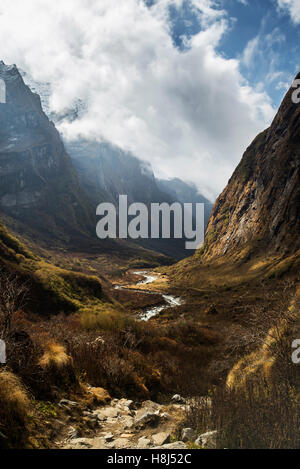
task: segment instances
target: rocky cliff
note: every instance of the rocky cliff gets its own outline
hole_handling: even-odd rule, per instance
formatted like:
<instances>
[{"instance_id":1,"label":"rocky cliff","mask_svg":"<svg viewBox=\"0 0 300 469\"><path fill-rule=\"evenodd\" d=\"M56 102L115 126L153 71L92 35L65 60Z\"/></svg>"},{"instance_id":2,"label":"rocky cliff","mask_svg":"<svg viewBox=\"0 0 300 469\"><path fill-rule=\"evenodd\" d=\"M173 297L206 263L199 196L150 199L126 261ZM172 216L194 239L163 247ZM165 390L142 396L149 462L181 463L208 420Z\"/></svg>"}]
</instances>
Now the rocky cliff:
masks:
<instances>
[{"instance_id":1,"label":"rocky cliff","mask_svg":"<svg viewBox=\"0 0 300 469\"><path fill-rule=\"evenodd\" d=\"M8 216L22 224L31 233L42 233L44 237L56 237L68 242L70 238L81 237L91 233L94 227L92 208L79 184L75 170L54 125L43 112L39 96L33 93L25 84L16 66L7 66L0 61L0 76L2 87L2 98L0 104L0 209L1 213Z\"/></svg>"},{"instance_id":2,"label":"rocky cliff","mask_svg":"<svg viewBox=\"0 0 300 469\"><path fill-rule=\"evenodd\" d=\"M173 199L178 201L183 204L186 203L194 203L192 204L200 203L204 204L205 225L207 225L212 210L213 204L200 193L195 185L191 183L187 183L178 178L169 179L169 180L159 179L157 180L157 184L161 189L171 195Z\"/></svg>"},{"instance_id":3,"label":"rocky cliff","mask_svg":"<svg viewBox=\"0 0 300 469\"><path fill-rule=\"evenodd\" d=\"M126 194L128 197L128 203L141 202L148 205L152 202L172 202L173 198L164 191L158 187L157 181L150 165L140 160L129 152L126 152L119 148L107 142L100 143L95 141L80 140L72 142L66 142L66 147L72 159L80 180L83 186L88 192L96 207L101 201L111 202L118 206L119 200L119 194Z\"/></svg>"},{"instance_id":4,"label":"rocky cliff","mask_svg":"<svg viewBox=\"0 0 300 469\"><path fill-rule=\"evenodd\" d=\"M128 203L141 202L150 207L151 203L192 202L192 200L179 199L175 191L163 186L155 176L150 164L142 161L129 152L123 150L107 142L100 143L95 141L80 140L66 143L66 148L71 157L78 174L79 180L83 187L87 192L95 208L100 202L112 202L118 210L119 195L125 194L128 198ZM185 240L172 239L139 239L135 242L145 248L160 252L175 259L184 258L191 253L185 249ZM179 180L185 186L190 187Z\"/></svg>"},{"instance_id":5,"label":"rocky cliff","mask_svg":"<svg viewBox=\"0 0 300 469\"><path fill-rule=\"evenodd\" d=\"M292 94L295 90L291 88L288 92L274 120L269 128L257 136L245 152L241 161L223 192L216 201L208 226L204 251L206 257L221 256L243 248L247 246L254 252L272 252L284 255L296 252L300 247L300 105L292 102Z\"/></svg>"},{"instance_id":6,"label":"rocky cliff","mask_svg":"<svg viewBox=\"0 0 300 469\"><path fill-rule=\"evenodd\" d=\"M205 202L205 221L207 222L213 205L199 194L195 187L178 179L163 181L156 178L150 165L128 152L108 142L99 142L95 140L87 140L82 138L63 142L77 172L80 183L85 190L93 206L94 211L100 202L112 202L118 209L118 199L120 194L127 194L129 204L136 202L142 202L148 206L152 203L172 203L176 201L183 203L194 202ZM72 122L81 118L86 110L86 104L79 99L71 107L60 114L52 113L49 103L51 92L50 84L37 82L28 74L23 71L22 75L26 83L40 96L44 111L57 126L63 122ZM140 240L136 242L144 247L158 251L178 259L186 256L191 253L186 250L183 241L175 240Z\"/></svg>"}]
</instances>

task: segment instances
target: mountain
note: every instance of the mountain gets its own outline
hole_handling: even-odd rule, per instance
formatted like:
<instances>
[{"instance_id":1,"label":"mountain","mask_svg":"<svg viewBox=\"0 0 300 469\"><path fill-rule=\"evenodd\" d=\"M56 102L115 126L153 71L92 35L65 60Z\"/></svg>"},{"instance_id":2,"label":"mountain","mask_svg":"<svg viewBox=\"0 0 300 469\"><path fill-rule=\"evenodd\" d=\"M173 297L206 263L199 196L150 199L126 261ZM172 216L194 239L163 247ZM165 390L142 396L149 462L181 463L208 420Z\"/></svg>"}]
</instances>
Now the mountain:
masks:
<instances>
[{"instance_id":1,"label":"mountain","mask_svg":"<svg viewBox=\"0 0 300 469\"><path fill-rule=\"evenodd\" d=\"M210 257L220 256L247 247L257 252L271 252L283 255L295 253L300 247L300 118L300 106L292 102L292 94L296 89L291 88L286 95L275 118L269 128L257 136L245 152L241 161L223 192L216 201L208 226L205 247L205 256Z\"/></svg>"},{"instance_id":2,"label":"mountain","mask_svg":"<svg viewBox=\"0 0 300 469\"><path fill-rule=\"evenodd\" d=\"M183 204L186 203L194 203L192 204L200 203L204 203L205 205L204 209L205 213L205 225L207 225L212 209L213 205L210 201L200 194L196 186L192 183L187 183L178 178L174 178L169 180L158 179L157 182L158 186L162 190L170 195L175 200L177 200Z\"/></svg>"},{"instance_id":3,"label":"mountain","mask_svg":"<svg viewBox=\"0 0 300 469\"><path fill-rule=\"evenodd\" d=\"M95 209L101 202L112 202L118 210L119 195L127 195L129 204L136 202L143 202L149 209L151 203L166 203L171 204L178 199L160 189L150 165L140 160L132 154L121 149L107 142L100 143L95 141L79 140L71 142L66 142L66 148L71 157L78 174L79 180L86 191ZM190 252L186 251L184 239L170 239L140 239L133 241L142 247L162 253L175 259L185 258Z\"/></svg>"},{"instance_id":4,"label":"mountain","mask_svg":"<svg viewBox=\"0 0 300 469\"><path fill-rule=\"evenodd\" d=\"M181 285L185 284L198 289L208 285L238 284L258 279L280 278L288 273L292 275L299 273L300 261L300 126L300 106L292 102L292 93L296 90L292 87L286 95L270 127L258 135L246 150L240 162L224 190L218 198L213 208L206 231L204 245L191 257L168 269L171 280Z\"/></svg>"},{"instance_id":5,"label":"mountain","mask_svg":"<svg viewBox=\"0 0 300 469\"><path fill-rule=\"evenodd\" d=\"M206 203L205 213L207 221L211 208L211 204L197 192L195 187L177 179L174 184L168 181L159 181L155 177L150 164L142 161L132 154L117 147L108 142L99 142L91 140L80 139L72 141L65 141L64 144L69 162L71 161L77 184L80 188L81 200L85 200L85 205L89 210L89 219L94 221L96 208L101 202L112 202L117 208L119 195L126 194L128 198L128 203L143 202L149 207L151 203L196 202L202 202ZM71 122L81 117L85 111L85 106L83 102L78 100L72 109L67 109L61 114L52 113L49 104L49 98L51 94L51 84L35 82L29 75L22 71L22 77L39 96L44 109L48 116L56 125L64 121ZM148 239L135 241L135 243L147 248L178 259L186 257L190 252L185 250L185 241L176 239ZM74 192L79 192L78 186Z\"/></svg>"},{"instance_id":6,"label":"mountain","mask_svg":"<svg viewBox=\"0 0 300 469\"><path fill-rule=\"evenodd\" d=\"M81 182L96 206L102 201L111 202L117 205L119 201L119 194L126 194L128 197L128 203L141 202L148 205L152 202L167 202L171 203L173 198L165 192L159 188L156 180L150 165L143 162L130 153L108 143L99 143L95 141L80 140L72 142L66 142L66 147L71 157L76 168Z\"/></svg>"},{"instance_id":7,"label":"mountain","mask_svg":"<svg viewBox=\"0 0 300 469\"><path fill-rule=\"evenodd\" d=\"M67 242L83 237L89 237L94 229L94 216L92 207L80 185L71 160L66 152L62 141L54 125L44 113L41 104L40 97L32 92L25 84L16 66L7 66L0 61L0 78L4 84L6 98L0 104L0 209L1 213L21 224L28 233L41 233L43 238L56 238Z\"/></svg>"}]
</instances>

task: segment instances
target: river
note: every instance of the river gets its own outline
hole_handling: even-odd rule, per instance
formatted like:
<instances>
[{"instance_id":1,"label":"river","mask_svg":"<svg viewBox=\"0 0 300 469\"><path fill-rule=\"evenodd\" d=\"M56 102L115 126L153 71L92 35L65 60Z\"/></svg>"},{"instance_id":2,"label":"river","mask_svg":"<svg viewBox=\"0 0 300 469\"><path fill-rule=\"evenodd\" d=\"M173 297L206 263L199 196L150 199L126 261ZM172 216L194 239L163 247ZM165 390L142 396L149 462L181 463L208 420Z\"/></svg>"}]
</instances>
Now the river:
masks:
<instances>
[{"instance_id":1,"label":"river","mask_svg":"<svg viewBox=\"0 0 300 469\"><path fill-rule=\"evenodd\" d=\"M142 290L138 289L137 291L147 294L151 294L160 295L163 301L163 304L146 308L139 313L137 319L140 321L147 321L156 316L157 316L166 309L171 307L175 307L183 304L183 300L179 297L174 297L176 296L168 294L163 294L158 291L150 291ZM149 272L145 271L137 271L132 273L136 275L143 276L144 280L138 282L135 286L146 285L152 283L159 278L159 276ZM133 290L125 286L119 286L115 286L116 289L124 289Z\"/></svg>"}]
</instances>

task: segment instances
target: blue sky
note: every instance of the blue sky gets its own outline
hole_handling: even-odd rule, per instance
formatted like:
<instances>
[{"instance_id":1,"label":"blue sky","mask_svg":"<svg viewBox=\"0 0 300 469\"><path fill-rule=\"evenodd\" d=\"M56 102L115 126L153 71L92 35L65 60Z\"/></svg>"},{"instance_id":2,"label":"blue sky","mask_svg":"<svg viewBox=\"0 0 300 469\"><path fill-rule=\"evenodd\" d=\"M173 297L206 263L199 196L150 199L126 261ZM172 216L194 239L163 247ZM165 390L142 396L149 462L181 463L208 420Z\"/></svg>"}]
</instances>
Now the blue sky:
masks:
<instances>
[{"instance_id":1,"label":"blue sky","mask_svg":"<svg viewBox=\"0 0 300 469\"><path fill-rule=\"evenodd\" d=\"M276 0L220 0L215 2L216 7L225 11L227 20L229 25L228 30L223 36L217 49L225 58L235 58L240 60L242 73L252 86L266 90L276 107L280 105L286 89L300 69L300 25L293 22L288 9L280 9ZM172 4L170 11L173 39L178 47L184 48L182 39L183 35L190 37L198 33L201 29L201 25L195 11L188 0L186 0L180 9ZM247 49L249 53L249 62L245 56Z\"/></svg>"}]
</instances>

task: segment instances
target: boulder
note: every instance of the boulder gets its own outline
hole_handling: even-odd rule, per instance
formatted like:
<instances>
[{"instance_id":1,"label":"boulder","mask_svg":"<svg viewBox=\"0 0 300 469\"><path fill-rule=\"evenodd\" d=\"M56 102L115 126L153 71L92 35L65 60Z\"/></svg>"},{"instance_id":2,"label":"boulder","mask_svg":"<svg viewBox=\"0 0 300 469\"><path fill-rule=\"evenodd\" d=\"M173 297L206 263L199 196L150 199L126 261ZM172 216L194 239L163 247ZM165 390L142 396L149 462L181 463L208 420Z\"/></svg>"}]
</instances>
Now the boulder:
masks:
<instances>
[{"instance_id":1,"label":"boulder","mask_svg":"<svg viewBox=\"0 0 300 469\"><path fill-rule=\"evenodd\" d=\"M195 431L191 428L184 428L181 435L182 437L182 441L184 442L191 441L195 441L196 437L196 435Z\"/></svg>"},{"instance_id":2,"label":"boulder","mask_svg":"<svg viewBox=\"0 0 300 469\"><path fill-rule=\"evenodd\" d=\"M78 438L69 441L67 447L66 445L65 449L104 449L106 448L105 444L105 440L102 438Z\"/></svg>"},{"instance_id":3,"label":"boulder","mask_svg":"<svg viewBox=\"0 0 300 469\"><path fill-rule=\"evenodd\" d=\"M60 403L59 401L59 406L63 407L70 408L78 407L78 402L73 401L65 399L61 399Z\"/></svg>"},{"instance_id":4,"label":"boulder","mask_svg":"<svg viewBox=\"0 0 300 469\"><path fill-rule=\"evenodd\" d=\"M176 441L178 442L175 442L167 444L160 446L155 447L152 449L165 449L169 450L174 449L186 449L186 445L185 443L181 441Z\"/></svg>"},{"instance_id":5,"label":"boulder","mask_svg":"<svg viewBox=\"0 0 300 469\"><path fill-rule=\"evenodd\" d=\"M195 444L200 447L208 449L215 449L217 446L217 436L218 432L216 431L211 431L201 435L196 439Z\"/></svg>"},{"instance_id":6,"label":"boulder","mask_svg":"<svg viewBox=\"0 0 300 469\"><path fill-rule=\"evenodd\" d=\"M124 430L131 430L133 428L134 424L134 419L130 416L125 416L122 418L122 422Z\"/></svg>"},{"instance_id":7,"label":"boulder","mask_svg":"<svg viewBox=\"0 0 300 469\"><path fill-rule=\"evenodd\" d=\"M172 398L172 402L178 404L185 404L186 402L186 400L178 394L175 394Z\"/></svg>"},{"instance_id":8,"label":"boulder","mask_svg":"<svg viewBox=\"0 0 300 469\"><path fill-rule=\"evenodd\" d=\"M158 412L147 412L142 415L135 421L135 425L136 427L153 426L153 427L158 425L161 419L161 418Z\"/></svg>"},{"instance_id":9,"label":"boulder","mask_svg":"<svg viewBox=\"0 0 300 469\"><path fill-rule=\"evenodd\" d=\"M99 421L100 420L101 421L109 419L113 419L117 418L120 414L120 410L117 409L113 407L108 407L94 411L94 415L96 415Z\"/></svg>"},{"instance_id":10,"label":"boulder","mask_svg":"<svg viewBox=\"0 0 300 469\"><path fill-rule=\"evenodd\" d=\"M92 448L92 443L93 439L89 438L75 438L70 440L66 448L69 449L88 449Z\"/></svg>"},{"instance_id":11,"label":"boulder","mask_svg":"<svg viewBox=\"0 0 300 469\"><path fill-rule=\"evenodd\" d=\"M120 438L130 439L134 437L134 434L124 433L120 435Z\"/></svg>"},{"instance_id":12,"label":"boulder","mask_svg":"<svg viewBox=\"0 0 300 469\"><path fill-rule=\"evenodd\" d=\"M148 438L144 437L140 437L142 438L139 438L137 447L140 449L146 449L150 447L151 446L151 442Z\"/></svg>"},{"instance_id":13,"label":"boulder","mask_svg":"<svg viewBox=\"0 0 300 469\"><path fill-rule=\"evenodd\" d=\"M109 444L109 447L115 449L124 449L131 448L132 446L132 442L129 441L131 440L124 438L119 438L113 441L113 442Z\"/></svg>"},{"instance_id":14,"label":"boulder","mask_svg":"<svg viewBox=\"0 0 300 469\"><path fill-rule=\"evenodd\" d=\"M160 446L166 444L170 442L170 433L165 432L161 432L154 435L152 435L152 438L153 442L156 446Z\"/></svg>"},{"instance_id":15,"label":"boulder","mask_svg":"<svg viewBox=\"0 0 300 469\"><path fill-rule=\"evenodd\" d=\"M142 409L147 410L145 411L150 411L154 412L159 410L161 409L161 405L157 403L150 400L147 400L142 403Z\"/></svg>"},{"instance_id":16,"label":"boulder","mask_svg":"<svg viewBox=\"0 0 300 469\"><path fill-rule=\"evenodd\" d=\"M134 402L131 400L125 399L121 399L117 402L116 406L122 409L129 410L133 410L135 406Z\"/></svg>"}]
</instances>

